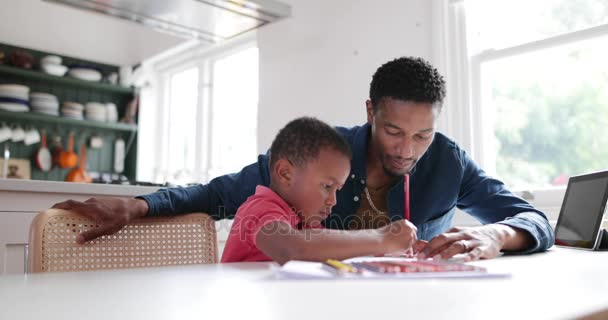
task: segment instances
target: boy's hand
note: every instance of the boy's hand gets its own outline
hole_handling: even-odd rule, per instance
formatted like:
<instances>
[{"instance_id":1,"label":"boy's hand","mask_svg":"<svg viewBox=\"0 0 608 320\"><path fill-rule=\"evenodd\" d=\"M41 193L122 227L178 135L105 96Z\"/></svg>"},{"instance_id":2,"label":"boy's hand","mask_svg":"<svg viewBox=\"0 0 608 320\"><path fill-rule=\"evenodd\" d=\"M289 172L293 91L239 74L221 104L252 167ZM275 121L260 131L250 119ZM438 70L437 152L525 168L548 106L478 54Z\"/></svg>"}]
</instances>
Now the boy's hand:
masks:
<instances>
[{"instance_id":1,"label":"boy's hand","mask_svg":"<svg viewBox=\"0 0 608 320\"><path fill-rule=\"evenodd\" d=\"M397 221L396 221L386 226L379 228L379 230L383 236L383 248L387 251L384 253L389 253L406 250L407 251L412 250L412 248L416 242L417 238L417 228L410 222L406 219Z\"/></svg>"}]
</instances>

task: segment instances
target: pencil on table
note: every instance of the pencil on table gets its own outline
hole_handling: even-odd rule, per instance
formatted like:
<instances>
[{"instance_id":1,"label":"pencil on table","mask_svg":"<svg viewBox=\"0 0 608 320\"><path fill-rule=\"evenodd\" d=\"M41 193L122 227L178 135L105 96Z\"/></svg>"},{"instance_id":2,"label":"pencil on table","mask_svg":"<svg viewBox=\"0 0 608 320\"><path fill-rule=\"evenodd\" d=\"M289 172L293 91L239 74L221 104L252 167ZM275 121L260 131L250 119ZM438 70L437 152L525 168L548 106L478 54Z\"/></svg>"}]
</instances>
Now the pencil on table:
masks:
<instances>
[{"instance_id":1,"label":"pencil on table","mask_svg":"<svg viewBox=\"0 0 608 320\"><path fill-rule=\"evenodd\" d=\"M354 273L359 273L358 269L350 265L344 263L340 261L333 259L327 259L323 264L325 268L326 269L333 272L337 274Z\"/></svg>"}]
</instances>

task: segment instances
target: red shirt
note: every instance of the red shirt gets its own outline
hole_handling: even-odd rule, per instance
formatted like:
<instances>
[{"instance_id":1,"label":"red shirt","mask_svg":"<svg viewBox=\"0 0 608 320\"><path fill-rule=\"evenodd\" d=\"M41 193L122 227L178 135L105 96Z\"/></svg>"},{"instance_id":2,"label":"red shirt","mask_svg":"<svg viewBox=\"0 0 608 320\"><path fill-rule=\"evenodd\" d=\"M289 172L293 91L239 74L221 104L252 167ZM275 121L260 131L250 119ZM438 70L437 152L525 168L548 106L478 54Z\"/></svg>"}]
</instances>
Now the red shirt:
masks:
<instances>
[{"instance_id":1,"label":"red shirt","mask_svg":"<svg viewBox=\"0 0 608 320\"><path fill-rule=\"evenodd\" d=\"M276 193L272 190L266 187L257 185L255 194L247 199L247 201L240 206L237 212L221 259L221 263L230 262L261 261L272 261L272 259L265 255L262 251L257 248L256 241L257 234L263 226L271 222L280 221L284 222L296 229L301 220L293 211L289 205Z\"/></svg>"}]
</instances>

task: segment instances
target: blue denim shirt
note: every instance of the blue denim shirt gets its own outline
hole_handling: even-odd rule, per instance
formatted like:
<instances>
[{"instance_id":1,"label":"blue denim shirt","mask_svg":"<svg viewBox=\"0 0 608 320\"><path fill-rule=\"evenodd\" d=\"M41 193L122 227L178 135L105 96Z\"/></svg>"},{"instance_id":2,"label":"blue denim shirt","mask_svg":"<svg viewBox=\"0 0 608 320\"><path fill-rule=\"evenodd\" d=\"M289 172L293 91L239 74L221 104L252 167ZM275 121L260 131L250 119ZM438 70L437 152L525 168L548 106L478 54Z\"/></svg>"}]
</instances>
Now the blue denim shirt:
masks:
<instances>
[{"instance_id":1,"label":"blue denim shirt","mask_svg":"<svg viewBox=\"0 0 608 320\"><path fill-rule=\"evenodd\" d=\"M450 228L456 207L462 209L484 224L498 223L522 229L528 232L534 240L533 246L521 253L543 251L552 246L554 242L553 231L545 215L527 202L508 191L502 182L489 176L453 141L440 133L436 133L432 143L426 152L418 161L410 176L410 221L418 227L418 239L429 240ZM209 184L180 188L169 188L139 197L147 201L150 208L149 215L174 214L194 212L207 212L215 219L233 218L239 206L250 196L254 194L256 185L269 186L270 180L268 164L269 158L267 154L258 156L258 162L243 168L240 172L215 178ZM360 205L360 198L366 185L366 170L365 163L370 132L370 125L366 125L349 128L336 128L349 142L353 151L353 158L351 164L351 173L344 186L337 194L337 204L324 224L330 228L347 229ZM404 207L404 186L402 177L388 190L387 206L392 221L403 219Z\"/></svg>"}]
</instances>

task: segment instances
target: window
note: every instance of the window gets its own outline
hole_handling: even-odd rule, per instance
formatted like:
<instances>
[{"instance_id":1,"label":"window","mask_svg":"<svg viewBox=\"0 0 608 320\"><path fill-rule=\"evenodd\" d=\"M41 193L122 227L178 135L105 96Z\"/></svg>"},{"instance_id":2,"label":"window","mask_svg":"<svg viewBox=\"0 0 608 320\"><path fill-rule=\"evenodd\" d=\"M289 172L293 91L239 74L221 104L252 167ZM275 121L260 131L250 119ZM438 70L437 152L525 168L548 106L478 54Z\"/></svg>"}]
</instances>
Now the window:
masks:
<instances>
[{"instance_id":1,"label":"window","mask_svg":"<svg viewBox=\"0 0 608 320\"><path fill-rule=\"evenodd\" d=\"M205 183L217 176L238 171L244 166L256 161L257 153L258 58L258 48L252 44L251 37L227 45L199 48L189 47L158 60L144 62L150 68L145 77L148 81L148 87L142 89L142 99L140 117L140 134L148 137L139 137L140 141L144 141L138 149L138 178L160 183L168 182L180 185L192 183Z\"/></svg>"},{"instance_id":2,"label":"window","mask_svg":"<svg viewBox=\"0 0 608 320\"><path fill-rule=\"evenodd\" d=\"M239 52L216 60L213 63L212 114L213 141L211 143L211 151L212 155L210 177L238 171L244 166L256 161L257 151L257 116L258 94L258 49L254 47Z\"/></svg>"},{"instance_id":3,"label":"window","mask_svg":"<svg viewBox=\"0 0 608 320\"><path fill-rule=\"evenodd\" d=\"M472 109L479 123L470 125L478 131L473 133L480 145L477 159L487 171L498 176L513 189L526 189L530 190L563 186L570 176L608 168L608 136L605 131L608 125L608 65L605 61L608 56L608 0L538 0L534 1L512 0L464 0L467 34L466 35L471 77Z\"/></svg>"},{"instance_id":4,"label":"window","mask_svg":"<svg viewBox=\"0 0 608 320\"><path fill-rule=\"evenodd\" d=\"M170 76L169 86L168 123L168 141L165 156L167 165L166 169L169 176L166 178L173 183L183 184L191 181L195 168L196 117L198 106L198 81L199 69L195 67L183 71L177 72Z\"/></svg>"}]
</instances>

